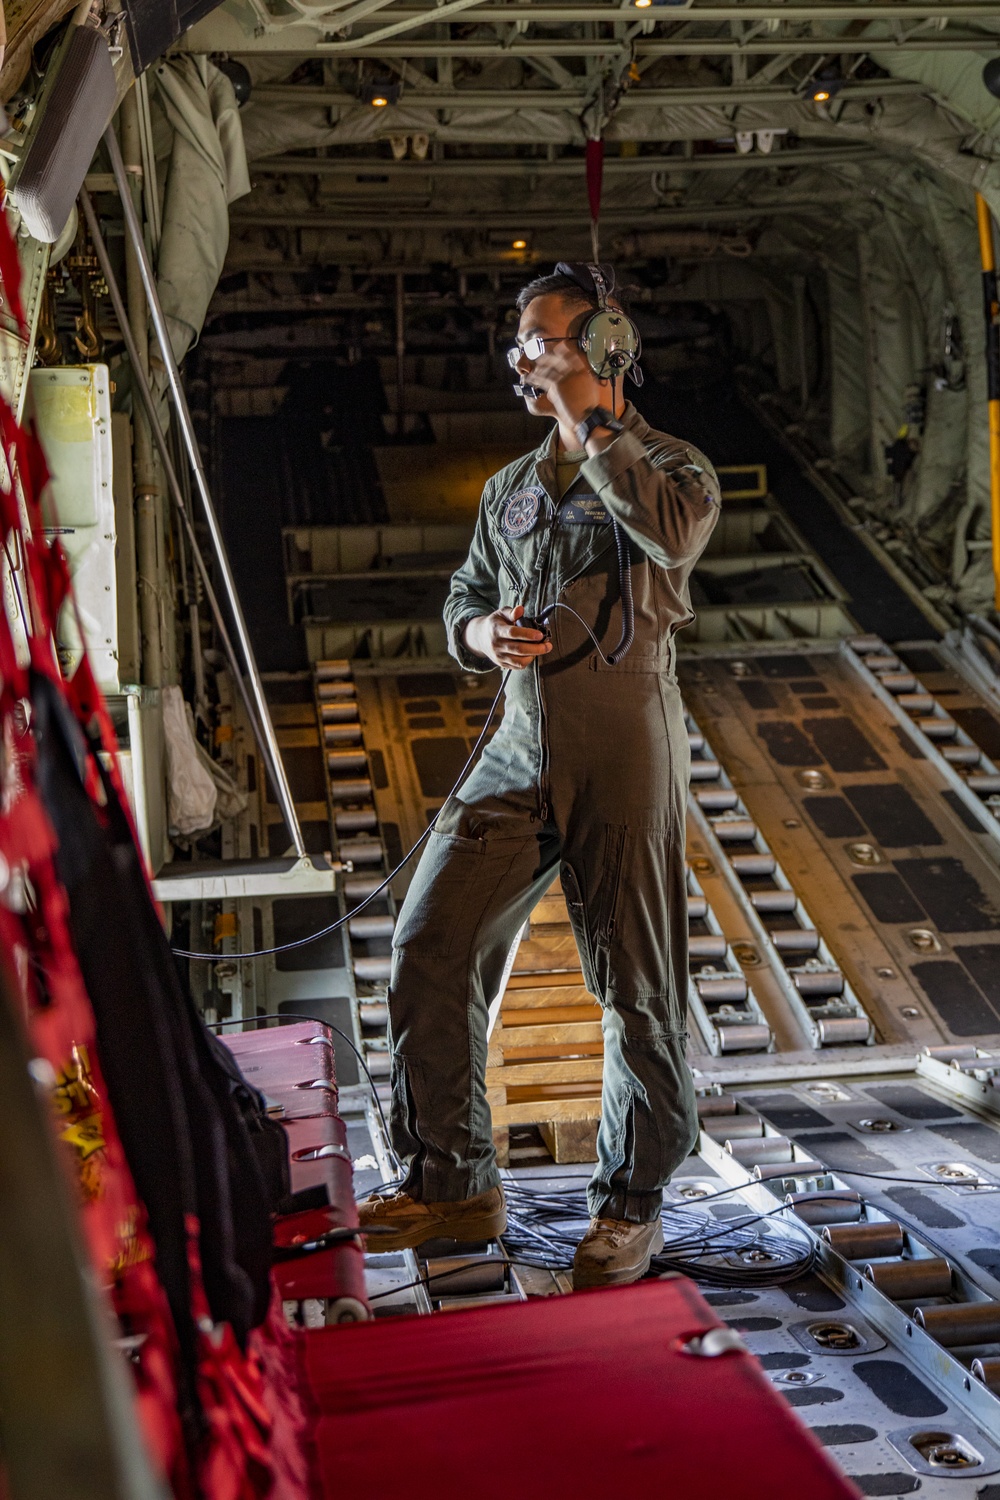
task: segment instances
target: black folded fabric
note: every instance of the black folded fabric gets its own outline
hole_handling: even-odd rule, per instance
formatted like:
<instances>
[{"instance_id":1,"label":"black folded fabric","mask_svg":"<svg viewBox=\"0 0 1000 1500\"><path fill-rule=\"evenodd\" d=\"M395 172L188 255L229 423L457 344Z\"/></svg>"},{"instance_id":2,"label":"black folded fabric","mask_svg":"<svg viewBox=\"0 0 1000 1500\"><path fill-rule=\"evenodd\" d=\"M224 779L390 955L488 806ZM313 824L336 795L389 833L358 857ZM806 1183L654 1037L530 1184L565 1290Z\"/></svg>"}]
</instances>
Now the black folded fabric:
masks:
<instances>
[{"instance_id":1,"label":"black folded fabric","mask_svg":"<svg viewBox=\"0 0 1000 1500\"><path fill-rule=\"evenodd\" d=\"M270 1296L271 1202L288 1189L278 1161L269 1192L247 1124L254 1111L265 1121L263 1102L239 1074L236 1063L206 1030L176 965L147 886L129 824L108 774L54 684L37 674L32 684L38 788L58 840L56 868L69 900L71 937L95 1016L99 1055L119 1133L154 1238L158 1273L170 1302L185 1369L187 1415L196 1415L197 1332L192 1314L186 1219L197 1215L203 1281L213 1321L230 1323L242 1347L249 1332L266 1317ZM89 762L103 781L107 806L97 809L83 782Z\"/></svg>"}]
</instances>

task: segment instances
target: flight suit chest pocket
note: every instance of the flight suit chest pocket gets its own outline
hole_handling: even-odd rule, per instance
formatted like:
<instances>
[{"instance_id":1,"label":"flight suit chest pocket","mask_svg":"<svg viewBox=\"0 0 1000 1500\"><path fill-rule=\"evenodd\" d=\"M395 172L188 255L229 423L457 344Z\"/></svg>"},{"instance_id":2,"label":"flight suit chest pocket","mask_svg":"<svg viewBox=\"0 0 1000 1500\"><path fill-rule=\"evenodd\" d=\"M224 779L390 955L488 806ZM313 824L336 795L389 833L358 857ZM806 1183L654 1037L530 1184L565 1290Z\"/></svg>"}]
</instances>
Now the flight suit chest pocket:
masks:
<instances>
[{"instance_id":1,"label":"flight suit chest pocket","mask_svg":"<svg viewBox=\"0 0 1000 1500\"><path fill-rule=\"evenodd\" d=\"M539 537L533 534L519 541L505 542L502 536L495 537L500 563L499 581L502 608L511 603L523 602L523 596L536 563L539 547Z\"/></svg>"}]
</instances>

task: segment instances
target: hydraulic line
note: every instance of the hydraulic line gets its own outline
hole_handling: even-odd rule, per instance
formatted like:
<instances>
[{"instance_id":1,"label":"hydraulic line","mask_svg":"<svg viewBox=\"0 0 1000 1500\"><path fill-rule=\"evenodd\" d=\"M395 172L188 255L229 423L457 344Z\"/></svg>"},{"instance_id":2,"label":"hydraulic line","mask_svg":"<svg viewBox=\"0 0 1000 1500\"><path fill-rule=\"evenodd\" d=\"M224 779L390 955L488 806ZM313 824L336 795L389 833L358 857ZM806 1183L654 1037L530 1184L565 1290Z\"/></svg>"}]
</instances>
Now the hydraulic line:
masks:
<instances>
[{"instance_id":1,"label":"hydraulic line","mask_svg":"<svg viewBox=\"0 0 1000 1500\"><path fill-rule=\"evenodd\" d=\"M664 1248L652 1260L651 1269L659 1274L676 1270L703 1285L758 1287L777 1285L801 1276L813 1266L817 1253L814 1239L788 1217L783 1217L781 1232L768 1231L767 1220L788 1214L788 1205L781 1204L765 1212L752 1212L722 1221L690 1204L666 1203L662 1210ZM569 1269L574 1253L590 1219L585 1190L573 1188L538 1192L506 1177L504 1183L509 1226L500 1239L513 1262L548 1269Z\"/></svg>"},{"instance_id":2,"label":"hydraulic line","mask_svg":"<svg viewBox=\"0 0 1000 1500\"><path fill-rule=\"evenodd\" d=\"M998 287L992 218L990 208L983 196L977 192L976 202L982 273L987 371L992 555L995 592L994 606L1000 611L1000 295Z\"/></svg>"},{"instance_id":3,"label":"hydraulic line","mask_svg":"<svg viewBox=\"0 0 1000 1500\"><path fill-rule=\"evenodd\" d=\"M163 686L163 664L160 623L161 591L157 578L158 532L161 522L158 487L150 423L145 411L133 411L133 464L135 491L135 523L139 594L139 609L142 651L142 680L148 686L156 688ZM137 261L130 242L126 241L125 291L127 306L128 327L136 347L136 354L129 357L142 378L148 378L148 314ZM122 145L135 192L139 190L136 168L141 156L138 112L135 91L130 90L122 104ZM96 239L93 226L89 225L91 238Z\"/></svg>"}]
</instances>

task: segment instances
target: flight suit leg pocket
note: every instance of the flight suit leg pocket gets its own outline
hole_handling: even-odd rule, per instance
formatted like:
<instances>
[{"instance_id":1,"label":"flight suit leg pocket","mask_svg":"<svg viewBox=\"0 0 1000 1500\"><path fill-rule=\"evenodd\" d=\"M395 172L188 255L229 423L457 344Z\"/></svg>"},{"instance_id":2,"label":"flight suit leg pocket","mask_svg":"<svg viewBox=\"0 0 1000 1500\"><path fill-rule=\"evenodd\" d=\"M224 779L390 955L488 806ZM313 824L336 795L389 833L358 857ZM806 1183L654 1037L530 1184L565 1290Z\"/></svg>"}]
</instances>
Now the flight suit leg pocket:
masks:
<instances>
[{"instance_id":1,"label":"flight suit leg pocket","mask_svg":"<svg viewBox=\"0 0 1000 1500\"><path fill-rule=\"evenodd\" d=\"M567 909L581 961L585 983L588 991L599 999L603 999L603 991L600 984L595 963L595 948L590 918L584 898L580 881L572 865L564 861L560 868L560 881L567 905Z\"/></svg>"},{"instance_id":2,"label":"flight suit leg pocket","mask_svg":"<svg viewBox=\"0 0 1000 1500\"><path fill-rule=\"evenodd\" d=\"M393 937L393 947L418 946L428 956L448 957L455 950L468 909L468 892L475 888L481 874L486 850L485 839L435 831L431 835L399 915Z\"/></svg>"},{"instance_id":3,"label":"flight suit leg pocket","mask_svg":"<svg viewBox=\"0 0 1000 1500\"><path fill-rule=\"evenodd\" d=\"M623 880L628 833L626 825L608 825L605 830L604 849L599 890L599 904L597 922L598 944L603 947L609 947L614 935L618 912L619 899Z\"/></svg>"},{"instance_id":4,"label":"flight suit leg pocket","mask_svg":"<svg viewBox=\"0 0 1000 1500\"><path fill-rule=\"evenodd\" d=\"M421 1107L421 1096L425 1094L423 1087L422 1071L419 1060L393 1052L390 1072L391 1094L389 1126L393 1145L401 1160L409 1160L419 1152L421 1145L418 1129Z\"/></svg>"},{"instance_id":5,"label":"flight suit leg pocket","mask_svg":"<svg viewBox=\"0 0 1000 1500\"><path fill-rule=\"evenodd\" d=\"M600 968L606 961L608 998L611 1003L620 1004L669 1033L685 1030L688 952L686 880L683 841L678 842L670 826L663 824L609 830L608 865L604 875L605 899L602 904Z\"/></svg>"},{"instance_id":6,"label":"flight suit leg pocket","mask_svg":"<svg viewBox=\"0 0 1000 1500\"><path fill-rule=\"evenodd\" d=\"M622 1029L622 1063L627 1071L641 1086L636 1104L633 1125L636 1147L637 1180L646 1184L650 1190L666 1182L697 1142L699 1125L693 1083L685 1058L687 1039L686 1032L671 1033L651 1022L637 1027L634 1020Z\"/></svg>"},{"instance_id":7,"label":"flight suit leg pocket","mask_svg":"<svg viewBox=\"0 0 1000 1500\"><path fill-rule=\"evenodd\" d=\"M598 830L590 852L582 862L588 877L585 885L572 864L564 862L561 869L561 881L582 961L588 989L603 1003L607 1003L610 974L609 949L616 926L626 853L628 829L623 825L605 825L602 838Z\"/></svg>"}]
</instances>

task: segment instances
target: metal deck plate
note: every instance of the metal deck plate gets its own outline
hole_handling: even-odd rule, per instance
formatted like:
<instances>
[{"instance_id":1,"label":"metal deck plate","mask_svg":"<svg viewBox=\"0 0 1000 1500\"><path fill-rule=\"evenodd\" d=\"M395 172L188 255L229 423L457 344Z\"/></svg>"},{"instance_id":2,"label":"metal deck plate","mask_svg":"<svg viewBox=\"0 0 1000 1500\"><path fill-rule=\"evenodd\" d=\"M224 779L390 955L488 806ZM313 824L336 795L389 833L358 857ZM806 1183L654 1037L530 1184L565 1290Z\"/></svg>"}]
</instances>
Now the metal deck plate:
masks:
<instances>
[{"instance_id":1,"label":"metal deck plate","mask_svg":"<svg viewBox=\"0 0 1000 1500\"><path fill-rule=\"evenodd\" d=\"M729 652L681 660L679 674L687 704L876 1025L882 1043L996 1036L1000 1029L1000 875L988 835L972 829L949 797L945 777L922 756L885 706L860 682L844 653L820 648L803 652L773 651L746 656Z\"/></svg>"}]
</instances>

